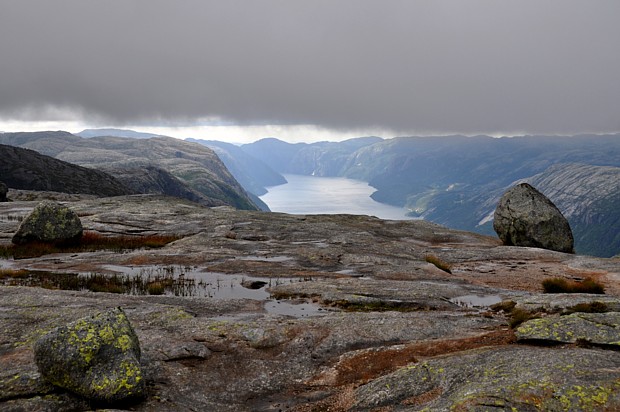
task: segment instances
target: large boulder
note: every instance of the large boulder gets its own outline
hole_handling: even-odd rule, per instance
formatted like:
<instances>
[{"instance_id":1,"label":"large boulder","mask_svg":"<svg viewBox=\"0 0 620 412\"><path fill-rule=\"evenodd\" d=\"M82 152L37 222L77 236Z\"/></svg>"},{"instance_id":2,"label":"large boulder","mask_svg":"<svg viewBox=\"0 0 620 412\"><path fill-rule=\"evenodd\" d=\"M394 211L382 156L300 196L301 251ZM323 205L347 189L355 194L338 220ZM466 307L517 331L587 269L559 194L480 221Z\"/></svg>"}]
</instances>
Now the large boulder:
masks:
<instances>
[{"instance_id":1,"label":"large boulder","mask_svg":"<svg viewBox=\"0 0 620 412\"><path fill-rule=\"evenodd\" d=\"M35 341L35 359L42 376L51 383L94 401L112 403L128 399L142 397L146 388L140 365L140 349L138 339L122 308L117 308L89 317L80 319L65 326L57 328Z\"/></svg>"},{"instance_id":2,"label":"large boulder","mask_svg":"<svg viewBox=\"0 0 620 412\"><path fill-rule=\"evenodd\" d=\"M516 246L537 247L567 253L574 253L574 240L569 223L556 206L545 196L527 183L521 183L508 190L501 198L495 211L493 227L499 237L505 245Z\"/></svg>"},{"instance_id":3,"label":"large boulder","mask_svg":"<svg viewBox=\"0 0 620 412\"><path fill-rule=\"evenodd\" d=\"M4 183L0 181L0 202L4 202L8 201L7 197L6 197L8 190L8 188L5 183Z\"/></svg>"},{"instance_id":4,"label":"large boulder","mask_svg":"<svg viewBox=\"0 0 620 412\"><path fill-rule=\"evenodd\" d=\"M80 220L76 213L67 207L58 203L51 201L43 201L35 207L31 213L22 221L17 231L12 238L12 242L16 244L24 244L33 241L39 241L49 243L70 243L77 242L81 237L83 233L83 228Z\"/></svg>"}]
</instances>

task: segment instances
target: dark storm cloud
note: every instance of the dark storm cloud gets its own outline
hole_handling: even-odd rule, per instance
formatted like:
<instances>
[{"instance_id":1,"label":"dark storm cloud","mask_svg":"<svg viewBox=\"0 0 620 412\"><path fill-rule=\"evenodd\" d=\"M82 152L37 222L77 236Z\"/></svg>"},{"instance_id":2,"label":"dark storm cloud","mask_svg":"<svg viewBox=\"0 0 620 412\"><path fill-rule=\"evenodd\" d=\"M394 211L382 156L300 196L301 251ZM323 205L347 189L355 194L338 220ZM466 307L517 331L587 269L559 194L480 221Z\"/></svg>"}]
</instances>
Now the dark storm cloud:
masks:
<instances>
[{"instance_id":1,"label":"dark storm cloud","mask_svg":"<svg viewBox=\"0 0 620 412\"><path fill-rule=\"evenodd\" d=\"M244 123L314 124L339 128L384 127L399 130L419 130L443 132L547 132L620 131L620 0L413 1L366 0L250 1L221 0L139 1L0 0L0 117L28 117L34 120L48 107L70 108L86 115L130 122L151 119L175 121L214 116Z\"/></svg>"}]
</instances>

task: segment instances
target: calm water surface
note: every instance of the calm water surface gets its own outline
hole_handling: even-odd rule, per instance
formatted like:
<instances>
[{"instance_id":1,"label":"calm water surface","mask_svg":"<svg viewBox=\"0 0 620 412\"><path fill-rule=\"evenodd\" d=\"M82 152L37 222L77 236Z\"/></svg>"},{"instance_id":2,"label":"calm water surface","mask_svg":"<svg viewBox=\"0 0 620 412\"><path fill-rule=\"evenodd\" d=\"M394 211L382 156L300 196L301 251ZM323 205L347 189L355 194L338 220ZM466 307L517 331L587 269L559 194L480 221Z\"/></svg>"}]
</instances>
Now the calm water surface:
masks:
<instances>
[{"instance_id":1,"label":"calm water surface","mask_svg":"<svg viewBox=\"0 0 620 412\"><path fill-rule=\"evenodd\" d=\"M375 190L365 182L345 178L308 176L288 174L284 176L289 183L268 188L268 193L260 197L269 207L272 211L293 214L346 214L369 215L385 219L395 220L412 219L406 216L407 209L391 206L374 201L370 196Z\"/></svg>"}]
</instances>

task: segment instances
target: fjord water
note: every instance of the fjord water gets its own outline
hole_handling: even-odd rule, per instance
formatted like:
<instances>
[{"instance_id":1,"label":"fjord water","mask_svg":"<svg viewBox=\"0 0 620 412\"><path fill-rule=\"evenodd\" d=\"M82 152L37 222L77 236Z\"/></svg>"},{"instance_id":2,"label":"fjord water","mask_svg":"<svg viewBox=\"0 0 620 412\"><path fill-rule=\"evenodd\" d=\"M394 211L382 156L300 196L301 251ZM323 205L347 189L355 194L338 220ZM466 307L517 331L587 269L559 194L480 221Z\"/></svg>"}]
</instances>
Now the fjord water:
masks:
<instances>
[{"instance_id":1,"label":"fjord water","mask_svg":"<svg viewBox=\"0 0 620 412\"><path fill-rule=\"evenodd\" d=\"M383 219L396 220L413 219L406 215L406 209L383 204L375 201L369 196L376 190L365 182L351 179L336 177L322 177L288 174L284 175L288 183L268 188L268 193L260 197L269 207L274 212L280 212L292 214L351 214L375 216Z\"/></svg>"}]
</instances>

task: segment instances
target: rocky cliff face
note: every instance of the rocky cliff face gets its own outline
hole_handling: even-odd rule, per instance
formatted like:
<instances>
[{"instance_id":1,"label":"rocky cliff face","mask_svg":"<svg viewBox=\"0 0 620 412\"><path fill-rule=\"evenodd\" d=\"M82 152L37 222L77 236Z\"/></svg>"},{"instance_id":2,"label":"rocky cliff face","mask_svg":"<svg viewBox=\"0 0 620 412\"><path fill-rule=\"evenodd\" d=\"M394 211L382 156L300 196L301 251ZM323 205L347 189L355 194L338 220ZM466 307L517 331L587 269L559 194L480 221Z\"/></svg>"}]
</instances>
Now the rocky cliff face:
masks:
<instances>
[{"instance_id":1,"label":"rocky cliff face","mask_svg":"<svg viewBox=\"0 0 620 412\"><path fill-rule=\"evenodd\" d=\"M208 147L215 151L231 173L245 189L256 196L260 196L266 193L265 187L278 185L286 183L284 177L274 170L265 162L248 154L241 147L228 143L194 139L186 139Z\"/></svg>"},{"instance_id":2,"label":"rocky cliff face","mask_svg":"<svg viewBox=\"0 0 620 412\"><path fill-rule=\"evenodd\" d=\"M199 193L190 188L189 186L165 170L148 164L142 167L116 166L101 166L101 168L117 178L121 182L135 193L150 194L163 194L202 203L209 204L209 200Z\"/></svg>"},{"instance_id":3,"label":"rocky cliff face","mask_svg":"<svg viewBox=\"0 0 620 412\"><path fill-rule=\"evenodd\" d=\"M165 170L202 196L201 201L209 206L228 205L241 209L256 210L256 206L245 191L228 171L222 162L213 151L201 145L167 137L144 139L105 137L82 138L65 132L39 132L35 133L7 133L0 135L0 142L16 146L26 147L67 162L93 168L122 169L153 166Z\"/></svg>"},{"instance_id":4,"label":"rocky cliff face","mask_svg":"<svg viewBox=\"0 0 620 412\"><path fill-rule=\"evenodd\" d=\"M55 159L30 150L0 144L0 177L9 188L17 189L89 194L100 196L113 196L129 194L134 192L111 175L98 170L79 166Z\"/></svg>"},{"instance_id":5,"label":"rocky cliff face","mask_svg":"<svg viewBox=\"0 0 620 412\"><path fill-rule=\"evenodd\" d=\"M138 337L142 352L141 365L148 395L137 403L113 405L115 409L178 411L246 411L485 410L491 405L498 410L618 410L620 406L619 295L620 261L528 248L501 246L496 238L455 230L424 221L387 221L365 216L299 216L235 210L228 207L208 208L188 201L158 196L137 195L66 202L81 218L85 230L109 236L171 234L183 237L161 248L121 252L89 251L10 261L0 259L0 410L88 410L94 407L79 397L53 386L43 379L34 361L34 342L50 330L109 308L122 307ZM155 276L171 285L164 294L125 294L49 289L60 278L69 276L65 289L74 283L70 273L112 278L114 274L153 281ZM554 276L569 280L593 278L606 287L606 295L551 295L541 293L541 281ZM20 220L37 202L0 203L0 246L7 245ZM583 313L595 309L607 313Z\"/></svg>"}]
</instances>

